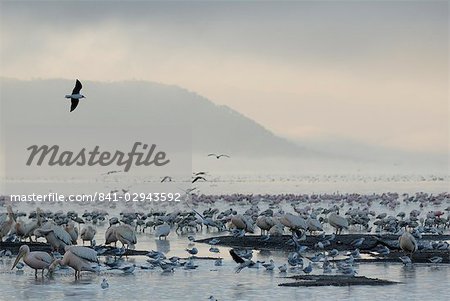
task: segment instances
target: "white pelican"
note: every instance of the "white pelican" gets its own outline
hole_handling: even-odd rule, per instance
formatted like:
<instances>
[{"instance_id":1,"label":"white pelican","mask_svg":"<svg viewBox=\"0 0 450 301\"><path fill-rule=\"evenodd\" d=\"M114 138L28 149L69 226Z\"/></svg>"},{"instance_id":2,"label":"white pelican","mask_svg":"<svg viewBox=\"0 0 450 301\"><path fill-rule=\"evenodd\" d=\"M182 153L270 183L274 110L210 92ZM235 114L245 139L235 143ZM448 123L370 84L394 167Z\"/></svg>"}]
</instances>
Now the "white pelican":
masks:
<instances>
[{"instance_id":1,"label":"white pelican","mask_svg":"<svg viewBox=\"0 0 450 301\"><path fill-rule=\"evenodd\" d=\"M37 271L42 269L42 277L43 275L44 269L48 269L53 260L52 256L45 252L37 251L30 252L28 245L23 245L19 248L19 252L11 269L12 270L18 263L22 257L24 262L30 267L35 270L35 276L37 276Z\"/></svg>"},{"instance_id":2,"label":"white pelican","mask_svg":"<svg viewBox=\"0 0 450 301\"><path fill-rule=\"evenodd\" d=\"M171 226L166 223L165 223L157 227L156 228L155 233L155 237L158 237L158 239L161 239L162 236L163 238L164 236L165 240L170 233L171 228L169 227Z\"/></svg>"},{"instance_id":3,"label":"white pelican","mask_svg":"<svg viewBox=\"0 0 450 301\"><path fill-rule=\"evenodd\" d=\"M15 229L16 235L22 239L26 240L28 238L32 241L31 237L34 233L34 229L35 230L41 226L42 222L41 214L39 213L43 212L38 208L37 207L36 213L37 219L30 222L26 223L23 221L17 221L15 225Z\"/></svg>"},{"instance_id":4,"label":"white pelican","mask_svg":"<svg viewBox=\"0 0 450 301\"><path fill-rule=\"evenodd\" d=\"M275 224L275 223L271 217L264 216L260 216L256 221L256 225L261 229L261 236L263 233L264 230L267 233Z\"/></svg>"},{"instance_id":5,"label":"white pelican","mask_svg":"<svg viewBox=\"0 0 450 301\"><path fill-rule=\"evenodd\" d=\"M79 279L81 275L81 271L97 272L98 270L92 267L91 263L98 263L97 252L90 248L82 246L65 246L65 253L62 259L57 259L49 266L49 270L52 274L56 266L60 265L69 266L75 270L75 279Z\"/></svg>"},{"instance_id":6,"label":"white pelican","mask_svg":"<svg viewBox=\"0 0 450 301\"><path fill-rule=\"evenodd\" d=\"M407 231L405 231L399 238L399 245L401 249L405 252L410 254L410 258L412 258L412 254L417 251L418 246L416 241L413 235Z\"/></svg>"},{"instance_id":7,"label":"white pelican","mask_svg":"<svg viewBox=\"0 0 450 301\"><path fill-rule=\"evenodd\" d=\"M284 226L280 224L276 224L272 227L271 227L268 233L268 235L273 236L282 236L284 232Z\"/></svg>"},{"instance_id":8,"label":"white pelican","mask_svg":"<svg viewBox=\"0 0 450 301\"><path fill-rule=\"evenodd\" d=\"M334 212L328 215L328 223L333 227L336 229L336 234L341 234L343 228L348 229L349 224L347 219L341 216Z\"/></svg>"},{"instance_id":9,"label":"white pelican","mask_svg":"<svg viewBox=\"0 0 450 301\"><path fill-rule=\"evenodd\" d=\"M53 221L46 222L42 227L35 230L34 233L36 237L45 237L47 241L52 247L56 251L68 245L72 245L72 238L62 227L57 225Z\"/></svg>"},{"instance_id":10,"label":"white pelican","mask_svg":"<svg viewBox=\"0 0 450 301\"><path fill-rule=\"evenodd\" d=\"M115 232L117 225L111 225L105 232L105 245L111 244L114 243L115 247L118 240L116 237Z\"/></svg>"},{"instance_id":11,"label":"white pelican","mask_svg":"<svg viewBox=\"0 0 450 301\"><path fill-rule=\"evenodd\" d=\"M299 216L288 213L282 216L281 216L279 220L281 224L285 226L291 230L292 232L299 231L303 230L304 232L307 228L307 224L306 220Z\"/></svg>"},{"instance_id":12,"label":"white pelican","mask_svg":"<svg viewBox=\"0 0 450 301\"><path fill-rule=\"evenodd\" d=\"M0 241L2 241L3 237L7 235L10 231L15 221L14 214L10 205L8 205L7 208L7 214L2 214L0 217Z\"/></svg>"},{"instance_id":13,"label":"white pelican","mask_svg":"<svg viewBox=\"0 0 450 301\"><path fill-rule=\"evenodd\" d=\"M137 242L136 233L134 229L134 228L127 224L123 224L116 226L116 227L114 232L117 240L121 242L123 246L127 245L126 246L127 249L131 247L132 248Z\"/></svg>"},{"instance_id":14,"label":"white pelican","mask_svg":"<svg viewBox=\"0 0 450 301\"><path fill-rule=\"evenodd\" d=\"M77 244L78 234L78 230L75 226L73 222L70 222L65 225L64 226L64 230L70 235L73 246Z\"/></svg>"},{"instance_id":15,"label":"white pelican","mask_svg":"<svg viewBox=\"0 0 450 301\"><path fill-rule=\"evenodd\" d=\"M323 231L323 227L319 220L318 220L314 217L309 217L307 220L308 229L312 234L312 232Z\"/></svg>"},{"instance_id":16,"label":"white pelican","mask_svg":"<svg viewBox=\"0 0 450 301\"><path fill-rule=\"evenodd\" d=\"M235 228L240 230L244 230L245 232L254 233L254 228L253 221L250 217L243 215L239 215L241 214L237 215L236 215L231 218L231 222L235 227Z\"/></svg>"},{"instance_id":17,"label":"white pelican","mask_svg":"<svg viewBox=\"0 0 450 301\"><path fill-rule=\"evenodd\" d=\"M92 247L92 243L94 239L96 233L96 229L92 226L90 225L88 225L82 229L80 236L83 242L83 246L85 241L89 241Z\"/></svg>"}]
</instances>

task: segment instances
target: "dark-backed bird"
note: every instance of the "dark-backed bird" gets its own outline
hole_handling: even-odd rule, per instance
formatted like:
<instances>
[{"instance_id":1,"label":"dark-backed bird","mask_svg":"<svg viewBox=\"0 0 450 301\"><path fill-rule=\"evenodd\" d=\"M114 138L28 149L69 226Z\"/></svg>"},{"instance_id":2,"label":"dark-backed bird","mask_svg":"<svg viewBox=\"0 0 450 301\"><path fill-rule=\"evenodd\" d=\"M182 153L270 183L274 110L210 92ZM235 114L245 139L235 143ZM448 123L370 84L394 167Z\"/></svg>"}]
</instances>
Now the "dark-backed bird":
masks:
<instances>
[{"instance_id":1,"label":"dark-backed bird","mask_svg":"<svg viewBox=\"0 0 450 301\"><path fill-rule=\"evenodd\" d=\"M79 101L79 99L84 98L86 97L80 93L82 86L81 82L80 82L77 78L76 83L71 95L66 95L65 98L70 98L71 100L71 105L70 112L74 111L78 105Z\"/></svg>"},{"instance_id":2,"label":"dark-backed bird","mask_svg":"<svg viewBox=\"0 0 450 301\"><path fill-rule=\"evenodd\" d=\"M212 153L211 153L207 155L209 156L207 157L212 156L216 157L216 159L220 159L221 157L225 157L229 158L231 157L225 154L219 154L219 155Z\"/></svg>"},{"instance_id":3,"label":"dark-backed bird","mask_svg":"<svg viewBox=\"0 0 450 301\"><path fill-rule=\"evenodd\" d=\"M165 176L161 181L162 184L163 182L167 181L171 182L172 180L173 179L169 176Z\"/></svg>"},{"instance_id":4,"label":"dark-backed bird","mask_svg":"<svg viewBox=\"0 0 450 301\"><path fill-rule=\"evenodd\" d=\"M192 180L192 183L194 183L200 180L202 180L206 181L206 179L204 177L198 176L196 177Z\"/></svg>"}]
</instances>

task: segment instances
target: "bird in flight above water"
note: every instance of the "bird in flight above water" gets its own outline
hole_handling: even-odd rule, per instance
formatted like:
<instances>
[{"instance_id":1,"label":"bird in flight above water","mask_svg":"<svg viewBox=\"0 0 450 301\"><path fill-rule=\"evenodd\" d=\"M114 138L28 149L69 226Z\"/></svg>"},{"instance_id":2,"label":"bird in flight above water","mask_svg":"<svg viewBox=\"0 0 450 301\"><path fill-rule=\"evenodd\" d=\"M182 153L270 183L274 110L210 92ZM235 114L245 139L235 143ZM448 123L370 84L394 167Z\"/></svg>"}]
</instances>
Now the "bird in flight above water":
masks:
<instances>
[{"instance_id":1,"label":"bird in flight above water","mask_svg":"<svg viewBox=\"0 0 450 301\"><path fill-rule=\"evenodd\" d=\"M80 93L82 86L81 82L80 82L77 78L76 83L71 95L66 95L65 98L70 98L71 100L71 105L70 112L74 111L76 108L79 102L79 99L84 98L86 97Z\"/></svg>"},{"instance_id":2,"label":"bird in flight above water","mask_svg":"<svg viewBox=\"0 0 450 301\"><path fill-rule=\"evenodd\" d=\"M215 156L217 158L215 159L220 159L221 157L225 157L229 158L231 157L225 154L219 154L219 155L212 153L211 153L207 155L209 156L207 157L211 156Z\"/></svg>"}]
</instances>

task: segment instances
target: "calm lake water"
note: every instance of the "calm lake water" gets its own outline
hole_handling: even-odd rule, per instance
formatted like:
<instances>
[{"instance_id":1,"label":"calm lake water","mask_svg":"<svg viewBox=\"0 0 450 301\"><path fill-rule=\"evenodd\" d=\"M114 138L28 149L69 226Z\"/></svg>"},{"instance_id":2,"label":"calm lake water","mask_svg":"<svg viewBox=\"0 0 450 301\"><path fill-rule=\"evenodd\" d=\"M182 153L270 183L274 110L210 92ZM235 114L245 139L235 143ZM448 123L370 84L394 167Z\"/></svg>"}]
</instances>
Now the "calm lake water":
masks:
<instances>
[{"instance_id":1,"label":"calm lake water","mask_svg":"<svg viewBox=\"0 0 450 301\"><path fill-rule=\"evenodd\" d=\"M228 248L220 247L220 254L209 253L209 245L196 243L200 256L224 257L223 266L216 267L213 260L195 260L199 266L197 270L187 271L179 268L173 273L165 274L158 268L151 270L142 270L138 266L133 274L127 276L118 270L106 270L104 267L98 275L84 272L81 280L74 280L73 269L61 269L50 279L46 277L35 279L33 270L25 266L23 274L10 269L15 258L0 258L0 300L97 300L101 299L120 300L207 300L211 294L219 300L272 300L276 297L280 300L413 300L447 300L450 293L450 265L418 264L408 267L398 263L357 265L356 269L359 275L396 281L400 284L385 286L319 287L300 288L281 287L277 284L293 281L282 277L295 275L294 273L280 274L277 269L271 272L260 269L245 269L239 274L234 273L235 264L228 254ZM221 181L199 185L204 193L258 192L270 193L291 192L295 193L350 192L370 193L375 192L395 191L400 193L422 191L435 193L448 191L448 179L441 181L412 179L408 181L382 180L378 181L357 179L331 180L320 179L307 181L296 181L281 179L262 181L257 179L237 181L235 176L231 182L225 178ZM152 232L139 235L136 250L158 250L166 253L167 257L174 256L187 257L188 237L191 233L177 235L173 231L165 242L156 240ZM255 250L253 260L274 260L277 267L287 262L287 252L259 252ZM92 208L81 205L53 204L43 209L60 210L66 211L74 209L81 213ZM395 212L377 205L372 206L375 211L391 214L403 210L419 209L417 203L408 208L403 203ZM104 232L107 226L98 226L96 240L99 245L104 241ZM145 265L146 257L129 257L128 264ZM210 232L195 233L197 239L219 235L216 231ZM435 208L431 206L423 209L425 213L430 210L443 210L450 205L448 201ZM30 211L36 207L29 204L16 204L16 208ZM125 208L120 205L115 208L106 208L113 216ZM107 279L110 285L108 289L101 289L100 284L103 278ZM133 204L127 204L127 210L143 210ZM242 214L249 205L233 208ZM284 203L282 208L288 212L292 206ZM322 274L321 269L315 267L312 273ZM220 208L230 208L225 204L216 204ZM267 208L267 204L260 204L261 211ZM167 206L164 210L171 211L174 207ZM328 207L325 202L316 206ZM329 227L325 229L328 233L332 231ZM6 211L0 207L0 212Z\"/></svg>"}]
</instances>

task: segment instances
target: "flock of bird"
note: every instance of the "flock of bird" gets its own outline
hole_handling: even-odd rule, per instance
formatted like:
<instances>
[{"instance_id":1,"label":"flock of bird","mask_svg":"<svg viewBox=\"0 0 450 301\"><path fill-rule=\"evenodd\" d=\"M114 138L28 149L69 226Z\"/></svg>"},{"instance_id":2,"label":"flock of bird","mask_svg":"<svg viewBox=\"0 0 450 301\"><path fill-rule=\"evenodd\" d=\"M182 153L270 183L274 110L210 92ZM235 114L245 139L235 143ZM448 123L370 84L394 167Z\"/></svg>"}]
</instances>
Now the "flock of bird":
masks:
<instances>
[{"instance_id":1,"label":"flock of bird","mask_svg":"<svg viewBox=\"0 0 450 301\"><path fill-rule=\"evenodd\" d=\"M450 250L449 244L438 237L450 228L450 193L437 194L417 193L413 195L390 193L364 195L360 194L335 194L296 195L292 194L276 195L208 195L188 194L185 208L147 207L152 205L137 203L135 208L128 208L116 216L112 216L104 209L85 210L82 214L72 210L67 212L36 209L29 213L14 210L5 198L0 206L6 206L6 213L0 214L0 237L1 241L22 243L12 268L23 269L22 261L35 271L35 276L47 269L51 276L58 266L68 266L74 269L76 279L80 277L82 271L99 272L104 269L117 269L126 274L132 274L137 266L128 264L124 258L127 251L135 249L138 235L153 235L157 240L166 239L172 235L182 234L188 237L185 259L174 256L168 258L160 251L148 250L146 265L140 265L141 269L160 269L164 273L170 273L179 268L190 270L199 268L195 260L198 250L195 246L195 234L205 228L213 234L227 233L236 237L259 234L262 241L268 241L274 237L288 234L292 236L289 242L294 248L283 263L277 266L272 259L267 262L252 261L252 250L238 249L229 249L229 255L237 263L236 272L249 268L263 268L269 271L277 270L281 273L293 272L309 274L315 270L330 273L334 270L345 275L356 275L354 261L361 256L358 248L363 243L364 237L351 242L352 249L346 251L324 250L343 230L358 233L386 233L398 235L399 246L406 255L399 258L405 264L412 264L412 254L421 248ZM31 251L26 241L39 241L47 241L53 252ZM302 245L307 233L318 237L318 242L312 249ZM210 254L220 254L220 239L208 240ZM436 234L436 242L420 241L421 234ZM389 248L379 245L376 252L383 255L389 253ZM103 239L97 235L97 229L104 226L106 228ZM412 210L405 212L396 209L407 204ZM223 265L223 258L215 258L214 266ZM107 252L111 252L103 263L98 259ZM105 278L101 284L102 289L109 286ZM443 259L438 257L429 261L439 263ZM13 256L2 250L0 256ZM330 226L334 231L326 233ZM221 211L220 206L227 206ZM335 261L338 256L343 259ZM200 212L200 208L208 208ZM104 239L104 243L96 243Z\"/></svg>"}]
</instances>

